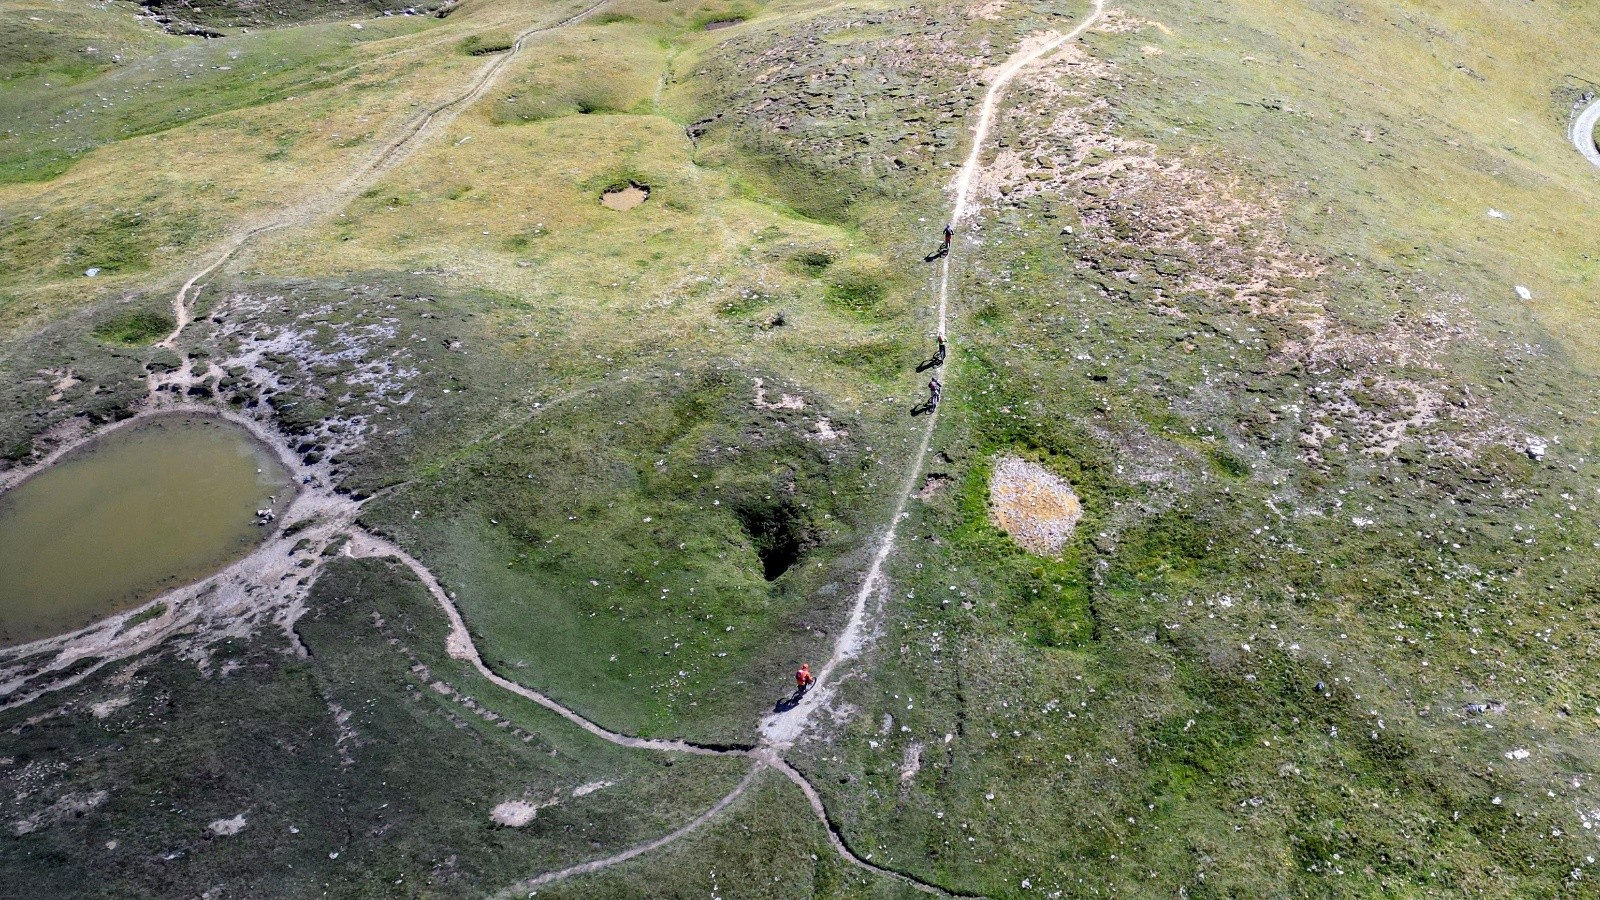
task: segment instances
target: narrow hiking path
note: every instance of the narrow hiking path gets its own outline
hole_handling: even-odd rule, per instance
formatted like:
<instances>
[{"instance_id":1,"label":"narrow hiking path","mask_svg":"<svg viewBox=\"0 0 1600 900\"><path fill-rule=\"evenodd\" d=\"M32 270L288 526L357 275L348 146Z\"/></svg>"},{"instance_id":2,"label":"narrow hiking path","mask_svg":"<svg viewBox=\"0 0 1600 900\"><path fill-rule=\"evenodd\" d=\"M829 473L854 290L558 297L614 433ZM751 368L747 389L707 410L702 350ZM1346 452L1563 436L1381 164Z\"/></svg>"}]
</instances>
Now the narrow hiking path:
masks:
<instances>
[{"instance_id":1,"label":"narrow hiking path","mask_svg":"<svg viewBox=\"0 0 1600 900\"><path fill-rule=\"evenodd\" d=\"M767 716L759 726L763 743L781 749L793 746L817 711L831 699L837 680L833 677L840 666L857 655L865 645L873 612L870 605L883 587L885 565L894 548L898 529L925 463L940 412L936 405L928 416L916 450L909 462L893 513L863 581L857 591L847 624L836 640L832 654L816 674L816 683L793 708ZM971 147L953 182L951 226L958 229L972 206L973 181L1007 87L1023 69L1081 36L1104 15L1106 0L1093 0L1090 12L1067 34L1045 33L1025 40L1022 47L991 73L991 80L978 112ZM952 252L942 258L938 292L938 334L941 339L949 338L949 299ZM948 358L935 369L949 390Z\"/></svg>"},{"instance_id":2,"label":"narrow hiking path","mask_svg":"<svg viewBox=\"0 0 1600 900\"><path fill-rule=\"evenodd\" d=\"M461 93L424 111L402 128L402 132L363 163L336 187L323 195L279 211L267 221L239 229L227 239L211 262L186 281L174 297L173 308L175 327L156 347L170 349L192 321L192 312L198 284L212 275L253 239L266 233L309 223L347 203L379 177L392 169L453 122L462 110L474 104L497 83L506 65L521 52L527 41L536 35L577 24L595 13L608 0L598 0L556 23L533 26L518 34L507 52L493 56L475 74Z\"/></svg>"},{"instance_id":3,"label":"narrow hiking path","mask_svg":"<svg viewBox=\"0 0 1600 900\"><path fill-rule=\"evenodd\" d=\"M752 747L711 747L680 740L644 739L611 731L547 696L497 674L484 661L453 599L425 565L395 544L366 530L356 521L363 502L334 493L331 480L287 454L282 439L269 439L298 477L310 476L296 503L304 503L306 521L315 520L330 539L336 531L350 537L342 552L349 557L393 557L423 583L451 624L446 651L498 687L536 703L592 735L619 746L648 751L743 757L753 761L749 772L729 794L677 830L601 859L536 876L505 889L502 895L605 869L668 845L700 829L745 793L761 772L775 768L802 790L839 856L860 869L899 880L920 891L944 895L950 892L910 875L873 864L849 849L813 785L782 757L834 694L840 668L863 651L884 607L885 568L929 450L939 414L935 406L922 428L891 515L854 599L848 619L812 689L791 709L764 718L759 727L761 743ZM530 28L518 35L511 50L482 67L464 92L421 115L398 137L329 194L281 213L275 220L242 229L228 239L212 261L184 283L174 299L176 329L156 346L172 348L189 325L197 287L260 234L307 223L334 209L412 153L492 88L505 65L533 35L581 22L605 3L601 0L557 23ZM1007 87L1022 70L1083 35L1104 15L1106 0L1093 0L1088 14L1067 34L1048 32L1025 40L1021 48L988 74L989 84L979 108L970 150L952 183L951 225L959 227L973 206L973 182ZM78 632L2 652L67 646L88 636L83 655L62 654L62 674L93 649L105 654L98 662L17 698L21 683L0 683L0 709L11 708L81 680L110 662L156 646L193 620L176 615L176 607L161 619L137 630L137 639L113 650L98 639L114 640L122 623L140 612L134 609ZM271 577L280 581L294 554L280 533L255 553L211 578L156 598L142 610L184 592L195 596L220 584L229 610L260 609L284 599L264 602L250 595ZM951 253L942 259L938 289L938 335L948 339ZM268 438L271 425L210 408ZM292 602L275 620L291 631L295 615ZM195 405L154 403L148 413ZM151 380L152 401L164 382ZM1600 103L1589 110L1600 117Z\"/></svg>"},{"instance_id":4,"label":"narrow hiking path","mask_svg":"<svg viewBox=\"0 0 1600 900\"><path fill-rule=\"evenodd\" d=\"M1574 121L1569 133L1573 146L1592 164L1600 168L1600 147L1596 143L1596 130L1600 123L1600 98L1597 99L1582 111Z\"/></svg>"},{"instance_id":5,"label":"narrow hiking path","mask_svg":"<svg viewBox=\"0 0 1600 900\"><path fill-rule=\"evenodd\" d=\"M758 761L743 782L708 811L675 832L612 856L523 881L497 896L504 896L576 875L594 873L662 847L697 830L743 793L763 767L776 768L800 788L827 831L830 843L843 858L862 869L895 878L922 892L961 897L906 873L882 868L857 855L847 846L814 786L780 755L798 739L815 714L833 694L838 668L864 650L875 615L871 604L883 585L885 564L893 551L898 529L924 465L939 414L935 406L922 430L916 451L912 456L892 515L855 598L847 624L835 642L833 652L816 675L816 683L793 708L767 716L760 725L761 745L747 754ZM971 210L974 179L1007 88L1022 70L1082 36L1104 16L1107 0L1092 0L1090 11L1066 34L1046 33L1025 40L1021 48L993 71L974 126L971 148L953 182L951 226L958 228ZM938 292L938 336L948 340L951 253L942 258ZM943 376L948 359L935 370Z\"/></svg>"},{"instance_id":6,"label":"narrow hiking path","mask_svg":"<svg viewBox=\"0 0 1600 900\"><path fill-rule=\"evenodd\" d=\"M373 557L391 557L402 563L424 584L450 623L450 633L445 642L449 657L467 662L483 677L498 687L539 704L594 736L620 746L636 749L704 755L749 755L744 748L727 749L702 746L685 741L638 738L606 729L545 695L495 673L484 661L458 608L428 568L400 547L358 526L351 526L351 539L345 546L345 555L356 558Z\"/></svg>"}]
</instances>

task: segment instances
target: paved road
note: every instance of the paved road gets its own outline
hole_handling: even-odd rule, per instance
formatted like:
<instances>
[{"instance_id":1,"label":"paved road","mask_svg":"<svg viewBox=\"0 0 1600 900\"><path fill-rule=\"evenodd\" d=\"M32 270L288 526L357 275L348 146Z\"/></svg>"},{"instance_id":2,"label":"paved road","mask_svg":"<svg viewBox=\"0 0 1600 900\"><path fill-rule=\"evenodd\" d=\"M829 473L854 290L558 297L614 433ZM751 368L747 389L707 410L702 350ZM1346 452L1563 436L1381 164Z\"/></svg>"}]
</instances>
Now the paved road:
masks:
<instances>
[{"instance_id":1,"label":"paved road","mask_svg":"<svg viewBox=\"0 0 1600 900\"><path fill-rule=\"evenodd\" d=\"M1570 137L1576 149L1590 162L1600 168L1600 147L1597 147L1595 137L1597 125L1600 125L1600 99L1597 99L1581 113L1574 122L1570 132Z\"/></svg>"}]
</instances>

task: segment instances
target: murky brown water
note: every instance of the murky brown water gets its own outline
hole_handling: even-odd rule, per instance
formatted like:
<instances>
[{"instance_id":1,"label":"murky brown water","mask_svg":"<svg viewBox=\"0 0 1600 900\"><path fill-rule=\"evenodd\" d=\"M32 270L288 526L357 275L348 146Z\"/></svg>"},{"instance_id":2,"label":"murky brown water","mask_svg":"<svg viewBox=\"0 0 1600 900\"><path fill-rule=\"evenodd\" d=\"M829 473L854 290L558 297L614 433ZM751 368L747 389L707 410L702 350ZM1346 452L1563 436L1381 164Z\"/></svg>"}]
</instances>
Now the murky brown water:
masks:
<instances>
[{"instance_id":1,"label":"murky brown water","mask_svg":"<svg viewBox=\"0 0 1600 900\"><path fill-rule=\"evenodd\" d=\"M0 645L15 644L77 628L143 601L167 589L198 580L247 553L270 533L270 527L255 524L255 510L271 507L281 514L294 493L290 476L270 451L240 427L209 416L159 416L106 436L0 496Z\"/></svg>"}]
</instances>

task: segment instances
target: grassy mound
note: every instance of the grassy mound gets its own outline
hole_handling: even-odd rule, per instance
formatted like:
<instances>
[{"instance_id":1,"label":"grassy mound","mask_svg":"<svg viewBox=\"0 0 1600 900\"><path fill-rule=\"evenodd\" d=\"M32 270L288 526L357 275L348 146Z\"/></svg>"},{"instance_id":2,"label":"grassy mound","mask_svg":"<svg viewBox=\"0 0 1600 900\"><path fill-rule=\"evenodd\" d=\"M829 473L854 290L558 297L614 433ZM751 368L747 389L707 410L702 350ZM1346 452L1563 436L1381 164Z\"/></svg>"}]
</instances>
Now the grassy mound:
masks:
<instances>
[{"instance_id":1,"label":"grassy mound","mask_svg":"<svg viewBox=\"0 0 1600 900\"><path fill-rule=\"evenodd\" d=\"M822 440L815 424L824 417L846 431L857 428L848 415L810 402L802 409L766 409L756 405L752 374L705 370L630 378L552 407L496 441L472 449L435 474L381 502L368 518L417 547L453 588L495 665L616 728L713 740L747 740L758 714L773 703L790 656L800 655L809 630L838 617L840 553L850 552L863 486L860 450L850 439Z\"/></svg>"},{"instance_id":2,"label":"grassy mound","mask_svg":"<svg viewBox=\"0 0 1600 900\"><path fill-rule=\"evenodd\" d=\"M117 315L105 320L95 328L93 334L100 340L125 346L144 346L172 332L175 323L170 316L146 311L137 311Z\"/></svg>"}]
</instances>

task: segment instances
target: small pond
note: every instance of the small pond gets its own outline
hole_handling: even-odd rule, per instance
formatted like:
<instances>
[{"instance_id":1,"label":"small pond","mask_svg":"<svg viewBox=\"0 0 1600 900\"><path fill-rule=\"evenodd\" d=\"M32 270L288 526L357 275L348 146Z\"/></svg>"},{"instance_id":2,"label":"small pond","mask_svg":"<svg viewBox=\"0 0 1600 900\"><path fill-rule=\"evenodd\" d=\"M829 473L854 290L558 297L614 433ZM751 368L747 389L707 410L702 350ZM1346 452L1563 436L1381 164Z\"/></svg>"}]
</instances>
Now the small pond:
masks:
<instances>
[{"instance_id":1,"label":"small pond","mask_svg":"<svg viewBox=\"0 0 1600 900\"><path fill-rule=\"evenodd\" d=\"M294 492L292 478L273 453L242 428L215 417L177 414L153 417L111 433L74 452L0 496L0 645L11 645L75 629L146 600L166 590L199 580L248 553L271 533L271 524L259 524L256 510L284 511Z\"/></svg>"}]
</instances>

